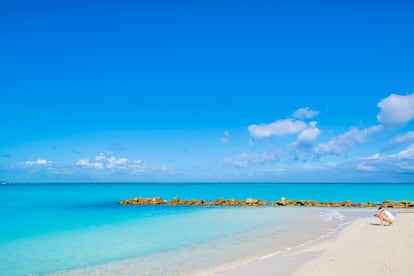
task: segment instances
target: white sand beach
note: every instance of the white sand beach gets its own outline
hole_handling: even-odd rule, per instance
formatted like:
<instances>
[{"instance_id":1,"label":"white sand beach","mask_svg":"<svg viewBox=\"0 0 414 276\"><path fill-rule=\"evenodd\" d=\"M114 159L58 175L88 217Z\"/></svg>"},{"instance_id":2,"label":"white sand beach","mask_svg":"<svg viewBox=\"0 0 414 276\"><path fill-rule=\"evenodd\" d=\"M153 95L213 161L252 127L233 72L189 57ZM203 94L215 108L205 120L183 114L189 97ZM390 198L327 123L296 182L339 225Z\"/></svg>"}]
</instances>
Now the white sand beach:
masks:
<instances>
[{"instance_id":1,"label":"white sand beach","mask_svg":"<svg viewBox=\"0 0 414 276\"><path fill-rule=\"evenodd\" d=\"M396 217L395 223L391 226L380 226L377 218L369 217L356 220L333 236L319 242L287 251L278 255L238 267L230 271L219 274L228 276L259 275L334 275L403 275L414 275L414 259L412 253L414 249L414 213L399 213Z\"/></svg>"}]
</instances>

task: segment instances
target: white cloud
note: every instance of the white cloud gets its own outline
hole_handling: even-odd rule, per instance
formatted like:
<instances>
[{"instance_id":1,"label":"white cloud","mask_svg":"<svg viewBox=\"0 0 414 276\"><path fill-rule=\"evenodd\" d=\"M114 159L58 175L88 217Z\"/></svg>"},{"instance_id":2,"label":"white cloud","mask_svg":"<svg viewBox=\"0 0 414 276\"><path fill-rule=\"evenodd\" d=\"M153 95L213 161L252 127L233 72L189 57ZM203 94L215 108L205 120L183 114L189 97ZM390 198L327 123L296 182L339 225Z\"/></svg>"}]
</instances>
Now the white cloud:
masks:
<instances>
[{"instance_id":1,"label":"white cloud","mask_svg":"<svg viewBox=\"0 0 414 276\"><path fill-rule=\"evenodd\" d=\"M314 117L320 113L317 111L312 110L308 107L304 107L306 108L300 108L295 111L292 115L293 118L301 119L309 119Z\"/></svg>"},{"instance_id":2,"label":"white cloud","mask_svg":"<svg viewBox=\"0 0 414 276\"><path fill-rule=\"evenodd\" d=\"M413 142L414 140L414 131L410 131L403 135L399 136L396 137L387 143L387 147L394 147L399 145L404 144L408 142Z\"/></svg>"},{"instance_id":3,"label":"white cloud","mask_svg":"<svg viewBox=\"0 0 414 276\"><path fill-rule=\"evenodd\" d=\"M42 166L51 165L52 163L53 162L43 159L39 159L35 161L27 161L23 163L24 165L29 166Z\"/></svg>"},{"instance_id":4,"label":"white cloud","mask_svg":"<svg viewBox=\"0 0 414 276\"><path fill-rule=\"evenodd\" d=\"M146 165L140 160L136 160L132 162L128 165L128 168L130 168L132 173L134 174L138 173L142 173L146 171L147 169Z\"/></svg>"},{"instance_id":5,"label":"white cloud","mask_svg":"<svg viewBox=\"0 0 414 276\"><path fill-rule=\"evenodd\" d=\"M357 169L361 171L371 172L372 171L376 171L377 169L377 168L373 166L367 165L364 163L360 163L357 165Z\"/></svg>"},{"instance_id":6,"label":"white cloud","mask_svg":"<svg viewBox=\"0 0 414 276\"><path fill-rule=\"evenodd\" d=\"M274 136L280 136L290 134L295 134L299 133L307 128L307 124L301 121L289 119L279 120L269 124L251 125L248 128L248 130L253 137L258 138L264 138Z\"/></svg>"},{"instance_id":7,"label":"white cloud","mask_svg":"<svg viewBox=\"0 0 414 276\"><path fill-rule=\"evenodd\" d=\"M371 135L382 130L382 126L378 125L361 130L357 128L352 128L347 132L332 139L327 143L318 145L314 151L317 155L332 154L341 154L346 152L352 148L353 144L357 143L360 144L366 143L366 139Z\"/></svg>"},{"instance_id":8,"label":"white cloud","mask_svg":"<svg viewBox=\"0 0 414 276\"><path fill-rule=\"evenodd\" d=\"M316 140L320 133L319 129L316 126L317 122L310 122L307 128L302 131L298 136L296 141L293 145L299 150L304 149L310 149Z\"/></svg>"},{"instance_id":9,"label":"white cloud","mask_svg":"<svg viewBox=\"0 0 414 276\"><path fill-rule=\"evenodd\" d=\"M100 162L92 162L88 159L81 159L77 161L76 164L78 166L93 168L100 169L104 168L104 164Z\"/></svg>"},{"instance_id":10,"label":"white cloud","mask_svg":"<svg viewBox=\"0 0 414 276\"><path fill-rule=\"evenodd\" d=\"M45 165L51 162L44 159L38 159L36 162L36 164L41 165Z\"/></svg>"},{"instance_id":11,"label":"white cloud","mask_svg":"<svg viewBox=\"0 0 414 276\"><path fill-rule=\"evenodd\" d=\"M310 122L308 127L305 129L299 134L296 142L299 143L303 143L312 144L318 137L320 132L318 128L316 126L316 122Z\"/></svg>"},{"instance_id":12,"label":"white cloud","mask_svg":"<svg viewBox=\"0 0 414 276\"><path fill-rule=\"evenodd\" d=\"M391 158L398 160L406 159L410 159L414 160L414 144L412 144L405 149L401 151L396 154L390 155Z\"/></svg>"},{"instance_id":13,"label":"white cloud","mask_svg":"<svg viewBox=\"0 0 414 276\"><path fill-rule=\"evenodd\" d=\"M399 127L405 125L406 123L414 118L414 93L406 96L400 95L392 94L378 103L378 107L380 108L380 112L377 116L377 120L381 123L387 126L394 127Z\"/></svg>"},{"instance_id":14,"label":"white cloud","mask_svg":"<svg viewBox=\"0 0 414 276\"><path fill-rule=\"evenodd\" d=\"M387 168L393 167L393 166L397 168L398 170L407 171L411 172L414 171L414 143L409 146L403 150L395 154L392 154L388 156L384 163L386 162Z\"/></svg>"},{"instance_id":15,"label":"white cloud","mask_svg":"<svg viewBox=\"0 0 414 276\"><path fill-rule=\"evenodd\" d=\"M83 166L88 166L90 163L91 162L87 159L81 159L77 161L76 164L76 165Z\"/></svg>"},{"instance_id":16,"label":"white cloud","mask_svg":"<svg viewBox=\"0 0 414 276\"><path fill-rule=\"evenodd\" d=\"M264 152L262 154L258 154L254 152L250 153L243 153L224 160L225 163L233 167L244 168L250 165L262 165L266 163L271 163L278 162L279 158L278 154L274 153L270 153Z\"/></svg>"},{"instance_id":17,"label":"white cloud","mask_svg":"<svg viewBox=\"0 0 414 276\"><path fill-rule=\"evenodd\" d=\"M340 154L344 152L349 149L352 145L353 141L354 140L352 136L356 129L352 129L344 134L332 139L327 143L318 145L314 150L316 154Z\"/></svg>"},{"instance_id":18,"label":"white cloud","mask_svg":"<svg viewBox=\"0 0 414 276\"><path fill-rule=\"evenodd\" d=\"M129 167L130 166L128 158L122 157L109 156L109 157L102 153L95 157L95 161L91 161L90 159L81 159L76 162L76 165L79 166L87 168L102 169L125 169Z\"/></svg>"},{"instance_id":19,"label":"white cloud","mask_svg":"<svg viewBox=\"0 0 414 276\"><path fill-rule=\"evenodd\" d=\"M229 144L230 142L230 136L231 136L229 132L225 131L222 138L221 139L222 144Z\"/></svg>"},{"instance_id":20,"label":"white cloud","mask_svg":"<svg viewBox=\"0 0 414 276\"><path fill-rule=\"evenodd\" d=\"M361 158L362 162L360 162L355 165L357 170L364 171L373 171L390 172L407 171L411 172L414 168L414 143L406 148L394 154L385 155L381 155L377 153L365 158Z\"/></svg>"},{"instance_id":21,"label":"white cloud","mask_svg":"<svg viewBox=\"0 0 414 276\"><path fill-rule=\"evenodd\" d=\"M403 164L399 164L398 167L400 169L406 171L414 171L414 164L409 164L401 163Z\"/></svg>"},{"instance_id":22,"label":"white cloud","mask_svg":"<svg viewBox=\"0 0 414 276\"><path fill-rule=\"evenodd\" d=\"M104 168L104 164L102 163L96 162L92 164L93 166L94 167L100 169Z\"/></svg>"},{"instance_id":23,"label":"white cloud","mask_svg":"<svg viewBox=\"0 0 414 276\"><path fill-rule=\"evenodd\" d=\"M105 163L105 167L110 168L116 167L124 164L128 162L128 159L123 157L118 158L114 156L107 157L105 154L102 153L95 157L95 160L98 161L100 162L94 162L95 163L101 164L104 165ZM93 161L92 163L93 165Z\"/></svg>"},{"instance_id":24,"label":"white cloud","mask_svg":"<svg viewBox=\"0 0 414 276\"><path fill-rule=\"evenodd\" d=\"M329 161L325 163L325 167L333 168L337 167L337 164L335 162Z\"/></svg>"},{"instance_id":25,"label":"white cloud","mask_svg":"<svg viewBox=\"0 0 414 276\"><path fill-rule=\"evenodd\" d=\"M106 156L102 153L100 154L94 158L96 159L94 160L99 161L107 159L106 158Z\"/></svg>"},{"instance_id":26,"label":"white cloud","mask_svg":"<svg viewBox=\"0 0 414 276\"><path fill-rule=\"evenodd\" d=\"M384 126L380 125L375 125L377 126L372 126L356 132L355 135L355 139L358 143L362 144L367 142L367 138L373 134L374 134L382 130Z\"/></svg>"},{"instance_id":27,"label":"white cloud","mask_svg":"<svg viewBox=\"0 0 414 276\"><path fill-rule=\"evenodd\" d=\"M120 166L127 163L128 161L128 159L126 158L117 158L113 156L110 157L106 159L106 160L108 164L107 165L108 168L112 168Z\"/></svg>"},{"instance_id":28,"label":"white cloud","mask_svg":"<svg viewBox=\"0 0 414 276\"><path fill-rule=\"evenodd\" d=\"M381 154L378 153L374 154L370 156L362 158L360 159L363 160L379 160L381 156L379 155Z\"/></svg>"},{"instance_id":29,"label":"white cloud","mask_svg":"<svg viewBox=\"0 0 414 276\"><path fill-rule=\"evenodd\" d=\"M83 159L77 160L75 164L77 167L77 171L75 168L74 172L81 172L100 176L104 175L119 174L127 175L131 176L140 174L141 175L160 177L167 175L176 175L175 164L171 163L163 165L156 167L151 167L146 164L141 160L132 160L125 157L120 157L113 155L100 154L93 158Z\"/></svg>"}]
</instances>

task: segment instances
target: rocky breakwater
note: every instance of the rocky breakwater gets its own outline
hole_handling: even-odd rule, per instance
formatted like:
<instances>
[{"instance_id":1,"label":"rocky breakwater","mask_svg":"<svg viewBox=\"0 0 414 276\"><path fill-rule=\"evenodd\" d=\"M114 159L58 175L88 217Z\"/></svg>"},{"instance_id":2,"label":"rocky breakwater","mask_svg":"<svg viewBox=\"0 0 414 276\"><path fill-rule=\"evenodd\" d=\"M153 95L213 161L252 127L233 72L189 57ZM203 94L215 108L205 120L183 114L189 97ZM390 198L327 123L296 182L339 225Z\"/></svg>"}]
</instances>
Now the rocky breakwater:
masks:
<instances>
[{"instance_id":1,"label":"rocky breakwater","mask_svg":"<svg viewBox=\"0 0 414 276\"><path fill-rule=\"evenodd\" d=\"M409 200L396 201L386 200L380 203L367 202L365 203L357 203L347 200L340 202L320 202L312 200L296 200L292 199L290 200L283 197L276 201L268 201L252 198L248 198L244 200L230 199L219 198L213 201L208 201L200 199L196 199L184 200L176 197L171 200L164 200L160 197L148 198L138 197L119 201L118 204L123 205L164 205L175 206L179 205L184 206L249 206L253 207L266 206L270 206L281 207L285 206L322 207L357 207L361 208L370 207L377 207L382 206L388 208L414 208L414 202L410 202Z\"/></svg>"},{"instance_id":2,"label":"rocky breakwater","mask_svg":"<svg viewBox=\"0 0 414 276\"><path fill-rule=\"evenodd\" d=\"M184 200L176 197L171 200L164 200L160 197L150 198L145 198L140 197L136 198L132 198L127 200L122 200L117 203L123 205L159 205L161 204L173 206L181 205L186 206L257 206L270 205L270 203L266 201L252 198L248 198L245 200L229 199L219 198L213 201L208 201L200 199L196 199Z\"/></svg>"}]
</instances>

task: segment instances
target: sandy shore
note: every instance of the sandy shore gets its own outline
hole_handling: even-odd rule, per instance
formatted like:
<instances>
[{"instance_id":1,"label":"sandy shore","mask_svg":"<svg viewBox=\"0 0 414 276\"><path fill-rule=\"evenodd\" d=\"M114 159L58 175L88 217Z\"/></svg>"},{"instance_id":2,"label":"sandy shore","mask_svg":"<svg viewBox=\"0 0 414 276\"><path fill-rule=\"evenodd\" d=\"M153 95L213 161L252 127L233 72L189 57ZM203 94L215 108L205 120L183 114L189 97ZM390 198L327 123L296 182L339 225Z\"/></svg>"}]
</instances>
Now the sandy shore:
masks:
<instances>
[{"instance_id":1,"label":"sandy shore","mask_svg":"<svg viewBox=\"0 0 414 276\"><path fill-rule=\"evenodd\" d=\"M305 275L309 276L316 275L347 275L414 275L414 259L413 255L414 245L414 213L401 213L396 216L394 225L381 227L374 216L356 220L331 237L316 243L290 250L280 254L238 267L233 270L218 274L227 276L262 275Z\"/></svg>"}]
</instances>

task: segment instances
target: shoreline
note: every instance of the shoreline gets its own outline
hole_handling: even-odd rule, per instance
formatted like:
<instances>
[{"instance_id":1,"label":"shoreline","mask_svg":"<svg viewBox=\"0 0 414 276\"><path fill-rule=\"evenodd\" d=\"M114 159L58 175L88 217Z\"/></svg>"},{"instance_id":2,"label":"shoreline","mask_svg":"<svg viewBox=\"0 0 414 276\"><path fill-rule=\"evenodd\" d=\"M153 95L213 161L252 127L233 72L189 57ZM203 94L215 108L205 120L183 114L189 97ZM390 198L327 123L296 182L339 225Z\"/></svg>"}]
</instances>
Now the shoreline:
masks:
<instances>
[{"instance_id":1,"label":"shoreline","mask_svg":"<svg viewBox=\"0 0 414 276\"><path fill-rule=\"evenodd\" d=\"M410 275L409 270L411 260L410 251L414 246L414 240L400 248L401 244L414 235L414 212L410 210L392 210L396 216L395 225L379 227L378 219L374 217L364 208L358 208L364 217L351 215L352 219L344 221L329 231L305 240L300 243L287 243L267 253L252 250L251 255L240 258L224 260L229 255L222 255L224 263L218 264L213 264L206 257L217 252L222 245L223 240L216 240L207 247L203 244L192 248L185 248L181 250L162 253L142 258L135 258L67 271L52 273L47 275L130 275L135 271L139 271L143 275L152 275L156 272L166 275L229 276L268 275L326 275L331 274L348 276L352 273L358 275ZM376 270L378 266L378 259L385 255L394 260L390 269L385 271L384 266L389 268L390 264L382 264L382 270ZM162 260L171 264L168 271L164 270L160 267ZM182 259L181 256L188 256L189 250L196 263L188 263L189 259ZM253 243L243 245L253 249L256 240L252 240ZM202 266L198 262L202 259L206 261ZM381 240L380 247L377 240ZM231 248L235 252L239 249ZM387 272L397 271L393 274ZM141 268L150 269L145 271ZM308 220L307 225L312 222ZM386 236L391 233L391 237ZM383 238L387 242L382 242Z\"/></svg>"},{"instance_id":2,"label":"shoreline","mask_svg":"<svg viewBox=\"0 0 414 276\"><path fill-rule=\"evenodd\" d=\"M348 226L352 222L346 222L341 224L336 228L331 231L324 234L319 237L304 242L272 253L266 255L253 257L248 260L244 260L237 263L229 264L218 267L208 271L200 271L194 274L197 276L221 276L254 275L251 273L259 273L260 275L267 275L262 272L259 266L266 268L268 267L264 264L269 261L267 260L276 261L281 264L277 270L277 276L280 273L291 273L293 269L285 266L286 262L282 261L287 256L294 252L297 252L304 249L324 242L338 235L342 230ZM276 272L272 266L272 271L268 275L273 275ZM254 267L255 271L251 270L250 267Z\"/></svg>"},{"instance_id":3,"label":"shoreline","mask_svg":"<svg viewBox=\"0 0 414 276\"><path fill-rule=\"evenodd\" d=\"M284 274L291 275L348 275L411 275L412 259L411 252L414 247L414 241L412 237L414 233L414 212L401 212L396 215L395 223L391 226L379 226L378 219L373 217L361 218L352 221L334 233L317 241L311 242L269 257L222 271L218 271L210 275L231 276L264 275L280 275Z\"/></svg>"},{"instance_id":4,"label":"shoreline","mask_svg":"<svg viewBox=\"0 0 414 276\"><path fill-rule=\"evenodd\" d=\"M130 275L135 271L140 271L140 275L152 275L156 272L166 275L220 275L233 269L265 260L294 249L308 246L333 235L341 229L356 217L365 216L370 211L364 208L358 208L356 212L347 208L341 210L349 214L348 219L344 219L342 214L334 210L329 211L325 208L307 208L287 207L276 224L216 240L212 240L200 244L171 251L162 252L158 254L139 257L71 270L53 273L49 275ZM305 231L300 227L302 223L310 226ZM285 221L283 217L287 218L293 216L298 219ZM263 212L258 209L250 209L250 212ZM267 211L276 210L282 209L265 208ZM317 224L311 225L316 219L320 220ZM284 222L281 226L280 222Z\"/></svg>"}]
</instances>

